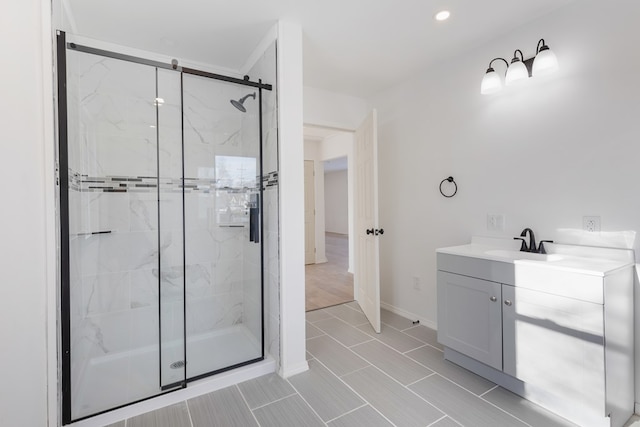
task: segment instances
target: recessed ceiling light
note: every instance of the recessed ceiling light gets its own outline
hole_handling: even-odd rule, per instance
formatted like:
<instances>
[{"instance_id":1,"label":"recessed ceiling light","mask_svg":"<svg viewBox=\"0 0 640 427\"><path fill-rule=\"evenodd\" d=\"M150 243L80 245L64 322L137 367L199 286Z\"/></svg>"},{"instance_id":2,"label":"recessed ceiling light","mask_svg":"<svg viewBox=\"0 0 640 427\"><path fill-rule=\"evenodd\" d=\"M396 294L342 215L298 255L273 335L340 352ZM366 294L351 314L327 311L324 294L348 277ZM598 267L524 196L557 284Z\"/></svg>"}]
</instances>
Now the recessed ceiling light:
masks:
<instances>
[{"instance_id":1,"label":"recessed ceiling light","mask_svg":"<svg viewBox=\"0 0 640 427\"><path fill-rule=\"evenodd\" d=\"M435 14L434 19L438 21L442 21L447 20L450 16L450 12L447 10L442 10Z\"/></svg>"}]
</instances>

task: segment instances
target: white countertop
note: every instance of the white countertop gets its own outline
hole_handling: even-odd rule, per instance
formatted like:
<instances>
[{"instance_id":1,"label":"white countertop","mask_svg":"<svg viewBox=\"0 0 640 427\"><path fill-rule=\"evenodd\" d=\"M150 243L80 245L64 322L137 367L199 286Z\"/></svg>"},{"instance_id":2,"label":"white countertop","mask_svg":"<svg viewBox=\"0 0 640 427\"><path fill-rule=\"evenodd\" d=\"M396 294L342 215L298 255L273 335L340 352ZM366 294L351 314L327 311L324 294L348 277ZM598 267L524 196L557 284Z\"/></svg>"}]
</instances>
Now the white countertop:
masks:
<instances>
[{"instance_id":1,"label":"white countertop","mask_svg":"<svg viewBox=\"0 0 640 427\"><path fill-rule=\"evenodd\" d=\"M437 253L484 259L492 261L511 263L517 265L526 265L598 276L605 276L635 263L634 250L545 243L548 255L537 254L519 251L521 241L496 238L473 237L470 244L436 249Z\"/></svg>"}]
</instances>

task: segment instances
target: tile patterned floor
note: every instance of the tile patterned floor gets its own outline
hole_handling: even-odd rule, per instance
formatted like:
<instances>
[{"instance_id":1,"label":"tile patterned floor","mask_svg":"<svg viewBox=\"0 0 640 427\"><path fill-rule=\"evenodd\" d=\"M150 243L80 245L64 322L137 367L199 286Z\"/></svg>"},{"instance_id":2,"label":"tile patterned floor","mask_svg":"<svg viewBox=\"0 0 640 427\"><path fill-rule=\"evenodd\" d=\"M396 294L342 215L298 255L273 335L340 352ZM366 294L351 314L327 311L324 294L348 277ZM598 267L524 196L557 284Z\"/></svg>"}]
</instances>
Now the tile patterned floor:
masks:
<instances>
[{"instance_id":1,"label":"tile patterned floor","mask_svg":"<svg viewBox=\"0 0 640 427\"><path fill-rule=\"evenodd\" d=\"M307 313L307 354L310 370L285 380L273 374L258 378L115 424L109 427L247 427L251 426L278 427L325 426L330 427L425 426L442 427L465 426L481 427L524 426L572 426L574 425L484 379L443 359L442 347L436 342L436 332L422 325L414 326L411 321L386 310L382 311L382 334L374 334L357 304L353 302Z\"/></svg>"}]
</instances>

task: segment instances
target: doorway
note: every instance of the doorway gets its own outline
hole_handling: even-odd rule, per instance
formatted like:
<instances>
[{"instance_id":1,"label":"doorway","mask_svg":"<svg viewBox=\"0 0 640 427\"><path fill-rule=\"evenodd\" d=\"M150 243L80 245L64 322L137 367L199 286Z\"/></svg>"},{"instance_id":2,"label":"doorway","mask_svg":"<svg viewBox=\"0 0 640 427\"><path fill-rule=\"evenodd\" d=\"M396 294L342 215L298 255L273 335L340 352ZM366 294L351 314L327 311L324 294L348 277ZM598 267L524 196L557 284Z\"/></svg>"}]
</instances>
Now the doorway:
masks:
<instances>
[{"instance_id":1,"label":"doorway","mask_svg":"<svg viewBox=\"0 0 640 427\"><path fill-rule=\"evenodd\" d=\"M324 182L324 217L325 221L324 240L326 263L311 263L306 266L306 290L305 307L308 311L348 302L354 300L353 275L349 270L350 261L349 256L349 225L348 180L348 165L347 156L340 158L324 161L321 171Z\"/></svg>"},{"instance_id":2,"label":"doorway","mask_svg":"<svg viewBox=\"0 0 640 427\"><path fill-rule=\"evenodd\" d=\"M331 129L311 127L305 127L305 234L306 260L305 307L307 311L323 308L354 300L353 245L352 232L353 228L352 203L353 188L352 167L353 133Z\"/></svg>"}]
</instances>

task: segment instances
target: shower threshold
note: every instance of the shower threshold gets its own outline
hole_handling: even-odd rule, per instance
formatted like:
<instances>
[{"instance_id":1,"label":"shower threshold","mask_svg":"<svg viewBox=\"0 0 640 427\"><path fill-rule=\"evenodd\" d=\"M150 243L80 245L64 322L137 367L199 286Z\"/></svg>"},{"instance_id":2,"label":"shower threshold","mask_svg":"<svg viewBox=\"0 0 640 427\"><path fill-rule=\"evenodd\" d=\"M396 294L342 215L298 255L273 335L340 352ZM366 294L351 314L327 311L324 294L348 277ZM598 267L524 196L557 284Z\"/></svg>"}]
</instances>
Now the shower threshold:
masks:
<instances>
[{"instance_id":1,"label":"shower threshold","mask_svg":"<svg viewBox=\"0 0 640 427\"><path fill-rule=\"evenodd\" d=\"M159 361L159 347L156 345L95 357L89 360L83 372L78 376L82 381L75 381L72 390L77 403L74 408L74 418L82 418L160 393L161 384L158 383ZM195 378L235 365L239 362L258 359L263 355L259 344L245 325L239 324L226 328L190 337L187 341L187 356L186 379ZM181 383L185 380L185 368L171 369L171 363L183 360L183 344L181 340L177 340L162 344L163 356L167 362L163 361L162 380L164 384ZM96 388L96 384L103 385ZM150 382L150 378L156 379Z\"/></svg>"}]
</instances>

